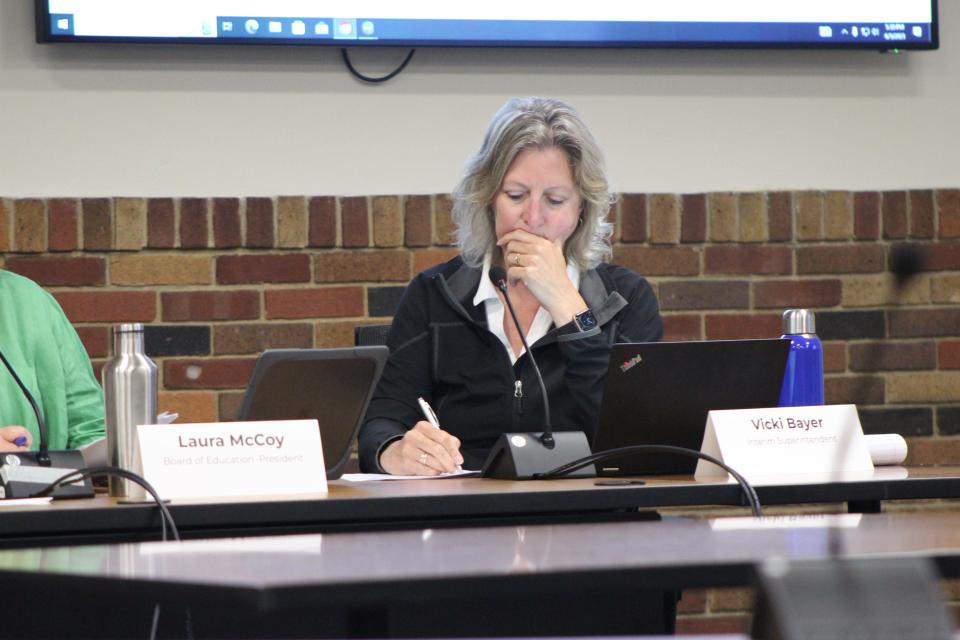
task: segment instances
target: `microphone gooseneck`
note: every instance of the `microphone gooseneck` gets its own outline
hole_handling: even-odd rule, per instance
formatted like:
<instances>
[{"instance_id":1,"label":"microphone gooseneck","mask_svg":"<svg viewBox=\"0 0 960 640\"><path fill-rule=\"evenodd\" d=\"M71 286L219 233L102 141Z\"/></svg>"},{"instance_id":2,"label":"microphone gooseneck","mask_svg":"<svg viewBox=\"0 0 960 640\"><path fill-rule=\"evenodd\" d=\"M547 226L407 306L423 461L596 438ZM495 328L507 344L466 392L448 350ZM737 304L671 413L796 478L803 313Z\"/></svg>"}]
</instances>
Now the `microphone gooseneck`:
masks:
<instances>
[{"instance_id":1,"label":"microphone gooseneck","mask_svg":"<svg viewBox=\"0 0 960 640\"><path fill-rule=\"evenodd\" d=\"M516 328L524 348L531 362L542 394L544 411L544 429L539 441L547 448L552 449L555 445L552 430L549 399L539 367L527 342L522 328L518 319L507 291L506 274L505 270L499 266L492 266L489 271L489 277L492 282L502 293L513 322Z\"/></svg>"},{"instance_id":2,"label":"microphone gooseneck","mask_svg":"<svg viewBox=\"0 0 960 640\"><path fill-rule=\"evenodd\" d=\"M14 369L0 350L0 360L8 370L34 411L38 425L38 443L37 464L41 466L50 466L51 462L48 451L48 447L46 439L46 429L42 414L36 400L24 384Z\"/></svg>"}]
</instances>

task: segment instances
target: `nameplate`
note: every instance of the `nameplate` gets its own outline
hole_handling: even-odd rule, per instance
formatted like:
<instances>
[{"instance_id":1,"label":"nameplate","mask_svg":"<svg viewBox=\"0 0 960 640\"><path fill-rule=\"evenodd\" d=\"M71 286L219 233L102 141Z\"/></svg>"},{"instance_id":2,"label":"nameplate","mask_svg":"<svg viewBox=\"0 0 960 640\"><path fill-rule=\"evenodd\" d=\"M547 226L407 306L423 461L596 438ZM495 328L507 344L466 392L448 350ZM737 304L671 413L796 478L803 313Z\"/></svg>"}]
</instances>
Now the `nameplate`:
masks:
<instances>
[{"instance_id":1,"label":"nameplate","mask_svg":"<svg viewBox=\"0 0 960 640\"><path fill-rule=\"evenodd\" d=\"M835 479L860 477L874 469L854 404L821 406L709 411L701 452L717 457L750 481L770 479L776 476L799 476L817 474ZM722 468L703 460L699 460L694 474L697 479L715 479L729 476Z\"/></svg>"},{"instance_id":2,"label":"nameplate","mask_svg":"<svg viewBox=\"0 0 960 640\"><path fill-rule=\"evenodd\" d=\"M164 499L190 499L284 495L327 494L327 483L318 423L314 420L146 425L138 426L139 445L144 476Z\"/></svg>"}]
</instances>

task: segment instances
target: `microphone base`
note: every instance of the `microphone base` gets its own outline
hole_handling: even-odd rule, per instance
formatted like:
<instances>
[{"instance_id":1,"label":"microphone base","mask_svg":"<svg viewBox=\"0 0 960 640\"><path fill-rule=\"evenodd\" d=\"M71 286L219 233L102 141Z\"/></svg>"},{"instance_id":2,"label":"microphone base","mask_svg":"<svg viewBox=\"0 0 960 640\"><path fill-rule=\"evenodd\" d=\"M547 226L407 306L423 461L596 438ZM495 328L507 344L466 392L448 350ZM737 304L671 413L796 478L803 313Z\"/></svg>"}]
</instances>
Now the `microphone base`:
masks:
<instances>
[{"instance_id":1,"label":"microphone base","mask_svg":"<svg viewBox=\"0 0 960 640\"><path fill-rule=\"evenodd\" d=\"M29 497L47 487L52 482L66 474L87 467L79 450L47 451L51 464L48 468L37 464L38 452L14 452L0 453L0 498L24 498ZM95 496L91 479L87 478L82 481L57 488L50 494L55 498L86 498Z\"/></svg>"},{"instance_id":2,"label":"microphone base","mask_svg":"<svg viewBox=\"0 0 960 640\"><path fill-rule=\"evenodd\" d=\"M583 432L564 431L552 433L556 445L551 449L546 448L540 440L542 433L510 433L502 434L495 444L487 458L481 471L481 477L514 480L527 480L570 462L592 455L586 436ZM590 465L562 477L596 477L595 466Z\"/></svg>"}]
</instances>

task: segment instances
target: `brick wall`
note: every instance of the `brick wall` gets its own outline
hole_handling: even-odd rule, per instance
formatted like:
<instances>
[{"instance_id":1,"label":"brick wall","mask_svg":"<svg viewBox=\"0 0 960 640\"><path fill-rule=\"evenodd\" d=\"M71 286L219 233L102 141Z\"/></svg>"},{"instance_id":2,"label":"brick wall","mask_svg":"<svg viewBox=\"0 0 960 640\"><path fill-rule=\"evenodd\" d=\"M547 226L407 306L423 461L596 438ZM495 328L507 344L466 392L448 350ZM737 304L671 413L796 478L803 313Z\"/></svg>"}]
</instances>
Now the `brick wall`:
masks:
<instances>
[{"instance_id":1,"label":"brick wall","mask_svg":"<svg viewBox=\"0 0 960 640\"><path fill-rule=\"evenodd\" d=\"M453 255L449 196L443 195L357 197L0 199L0 246L5 268L32 278L54 293L76 326L97 368L110 355L109 325L127 320L148 323L148 349L161 368L162 407L198 421L234 418L255 357L264 348L349 346L355 324L388 321L406 282L417 272ZM911 439L911 463L960 461L960 357L960 189L880 192L799 192L676 194L624 194L616 209L615 261L648 276L657 290L669 340L779 336L781 310L791 305L816 308L819 334L824 339L827 401L859 403L866 431L897 431ZM920 244L928 255L925 270L897 295L887 271L891 245L905 239Z\"/></svg>"},{"instance_id":2,"label":"brick wall","mask_svg":"<svg viewBox=\"0 0 960 640\"><path fill-rule=\"evenodd\" d=\"M0 250L5 268L29 276L54 293L77 328L97 369L110 354L109 325L127 320L147 323L148 350L161 366L161 409L179 412L185 422L234 419L255 358L264 348L350 346L356 324L388 322L406 282L418 271L453 256L448 195L356 197L0 199ZM815 308L825 352L827 402L857 402L867 432L898 431L910 440L910 463L960 462L960 220L960 189L875 192L797 192L678 194L624 194L616 209L615 261L650 277L661 302L668 340L778 337L782 309L796 305ZM742 630L749 620L750 592L742 590L689 591L682 604L681 628L688 632ZM925 270L896 296L887 269L892 244L907 240L920 244L928 255Z\"/></svg>"}]
</instances>

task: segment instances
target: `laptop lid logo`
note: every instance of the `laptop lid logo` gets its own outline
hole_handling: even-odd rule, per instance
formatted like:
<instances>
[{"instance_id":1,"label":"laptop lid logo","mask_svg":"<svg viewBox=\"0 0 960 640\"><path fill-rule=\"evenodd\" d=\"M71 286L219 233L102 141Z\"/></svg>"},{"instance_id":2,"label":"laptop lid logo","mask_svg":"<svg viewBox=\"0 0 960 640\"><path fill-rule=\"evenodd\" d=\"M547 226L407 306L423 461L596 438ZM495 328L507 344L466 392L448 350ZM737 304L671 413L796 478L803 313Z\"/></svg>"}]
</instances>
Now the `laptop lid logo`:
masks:
<instances>
[{"instance_id":1,"label":"laptop lid logo","mask_svg":"<svg viewBox=\"0 0 960 640\"><path fill-rule=\"evenodd\" d=\"M620 365L620 369L624 374L642 361L642 357L638 354L633 357L627 360L622 364Z\"/></svg>"}]
</instances>

